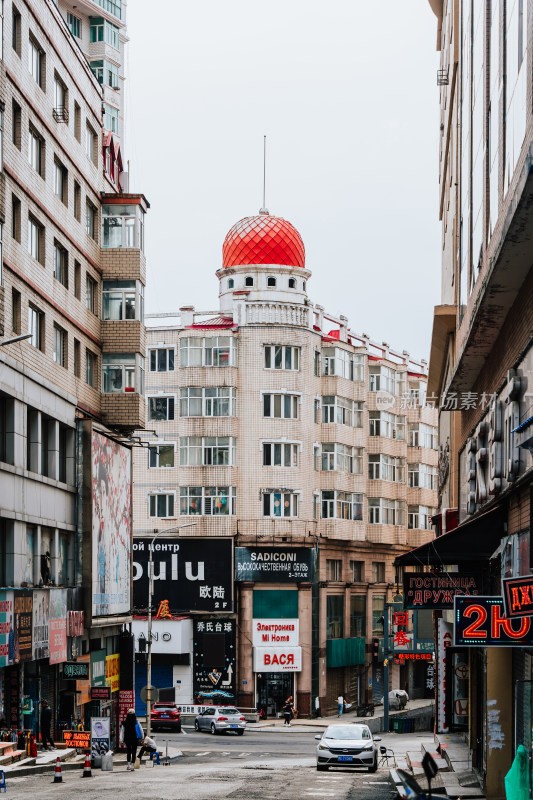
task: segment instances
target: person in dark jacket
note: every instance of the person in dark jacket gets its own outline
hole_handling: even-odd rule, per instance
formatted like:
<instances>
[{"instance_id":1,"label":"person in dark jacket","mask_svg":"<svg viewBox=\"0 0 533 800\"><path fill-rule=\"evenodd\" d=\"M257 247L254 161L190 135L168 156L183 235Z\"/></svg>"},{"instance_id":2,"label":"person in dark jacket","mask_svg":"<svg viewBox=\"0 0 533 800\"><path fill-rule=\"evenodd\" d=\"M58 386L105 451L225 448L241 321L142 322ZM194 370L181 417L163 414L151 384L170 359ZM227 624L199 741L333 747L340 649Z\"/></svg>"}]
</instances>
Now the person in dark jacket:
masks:
<instances>
[{"instance_id":1,"label":"person in dark jacket","mask_svg":"<svg viewBox=\"0 0 533 800\"><path fill-rule=\"evenodd\" d=\"M134 770L138 740L140 738L138 732L140 727L136 717L135 710L132 708L128 710L127 715L123 723L123 739L127 752L127 770Z\"/></svg>"},{"instance_id":2,"label":"person in dark jacket","mask_svg":"<svg viewBox=\"0 0 533 800\"><path fill-rule=\"evenodd\" d=\"M291 720L294 716L294 710L293 699L290 695L285 702L283 706L284 725L291 726Z\"/></svg>"},{"instance_id":3,"label":"person in dark jacket","mask_svg":"<svg viewBox=\"0 0 533 800\"><path fill-rule=\"evenodd\" d=\"M56 749L51 734L51 710L46 700L42 699L41 704L40 727L43 750L48 750L48 741L50 744L50 749Z\"/></svg>"}]
</instances>

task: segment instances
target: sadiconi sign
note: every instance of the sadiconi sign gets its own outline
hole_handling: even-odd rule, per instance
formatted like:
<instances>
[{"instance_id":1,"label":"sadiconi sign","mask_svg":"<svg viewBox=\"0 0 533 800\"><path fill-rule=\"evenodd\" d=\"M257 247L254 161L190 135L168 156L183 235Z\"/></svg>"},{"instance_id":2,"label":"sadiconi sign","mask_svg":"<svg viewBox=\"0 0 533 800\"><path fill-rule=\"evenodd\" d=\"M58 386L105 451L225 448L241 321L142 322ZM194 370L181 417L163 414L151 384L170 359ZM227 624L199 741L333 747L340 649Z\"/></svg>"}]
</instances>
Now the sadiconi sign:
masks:
<instances>
[{"instance_id":1,"label":"sadiconi sign","mask_svg":"<svg viewBox=\"0 0 533 800\"><path fill-rule=\"evenodd\" d=\"M63 730L63 735L64 741L69 747L81 749L90 749L91 743L91 735L90 731Z\"/></svg>"}]
</instances>

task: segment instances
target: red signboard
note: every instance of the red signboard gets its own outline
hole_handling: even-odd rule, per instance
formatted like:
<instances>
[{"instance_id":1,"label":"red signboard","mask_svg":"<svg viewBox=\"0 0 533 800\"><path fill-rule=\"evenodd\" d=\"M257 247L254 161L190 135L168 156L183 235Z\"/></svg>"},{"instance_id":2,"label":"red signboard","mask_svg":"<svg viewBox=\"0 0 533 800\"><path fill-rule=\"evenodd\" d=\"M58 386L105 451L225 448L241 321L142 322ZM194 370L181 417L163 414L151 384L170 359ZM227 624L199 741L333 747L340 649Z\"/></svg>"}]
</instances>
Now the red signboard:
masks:
<instances>
[{"instance_id":1,"label":"red signboard","mask_svg":"<svg viewBox=\"0 0 533 800\"><path fill-rule=\"evenodd\" d=\"M63 736L64 742L70 747L79 749L90 750L91 744L91 735L90 731L63 730Z\"/></svg>"},{"instance_id":2,"label":"red signboard","mask_svg":"<svg viewBox=\"0 0 533 800\"><path fill-rule=\"evenodd\" d=\"M107 686L91 686L91 700L111 700L111 687Z\"/></svg>"},{"instance_id":3,"label":"red signboard","mask_svg":"<svg viewBox=\"0 0 533 800\"><path fill-rule=\"evenodd\" d=\"M119 726L126 717L129 709L135 707L135 695L134 690L119 690L118 695L118 722Z\"/></svg>"},{"instance_id":4,"label":"red signboard","mask_svg":"<svg viewBox=\"0 0 533 800\"><path fill-rule=\"evenodd\" d=\"M503 597L505 613L508 618L516 617L533 616L533 575L523 576L524 577L508 578L502 579Z\"/></svg>"}]
</instances>

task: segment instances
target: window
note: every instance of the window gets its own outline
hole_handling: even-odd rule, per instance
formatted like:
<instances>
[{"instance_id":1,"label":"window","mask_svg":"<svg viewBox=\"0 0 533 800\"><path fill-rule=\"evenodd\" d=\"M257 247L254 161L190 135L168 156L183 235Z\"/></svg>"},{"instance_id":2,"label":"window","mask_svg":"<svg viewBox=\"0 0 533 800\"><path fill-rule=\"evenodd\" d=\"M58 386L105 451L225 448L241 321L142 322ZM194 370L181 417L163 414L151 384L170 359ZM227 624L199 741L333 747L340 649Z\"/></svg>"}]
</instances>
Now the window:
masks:
<instances>
[{"instance_id":1,"label":"window","mask_svg":"<svg viewBox=\"0 0 533 800\"><path fill-rule=\"evenodd\" d=\"M337 491L322 491L322 519L333 518L358 521L362 521L363 509L363 495L356 493Z\"/></svg>"},{"instance_id":2,"label":"window","mask_svg":"<svg viewBox=\"0 0 533 800\"><path fill-rule=\"evenodd\" d=\"M353 354L340 348L323 348L323 363L324 361L323 374L326 376L339 376L354 381L359 381L363 380L364 372L364 356L361 354Z\"/></svg>"},{"instance_id":3,"label":"window","mask_svg":"<svg viewBox=\"0 0 533 800\"><path fill-rule=\"evenodd\" d=\"M74 265L74 295L77 300L81 300L81 266L79 262L75 260Z\"/></svg>"},{"instance_id":4,"label":"window","mask_svg":"<svg viewBox=\"0 0 533 800\"><path fill-rule=\"evenodd\" d=\"M14 195L12 195L12 201L11 205L12 215L12 237L15 241L20 242L21 240L21 203L19 199Z\"/></svg>"},{"instance_id":5,"label":"window","mask_svg":"<svg viewBox=\"0 0 533 800\"><path fill-rule=\"evenodd\" d=\"M245 279L245 286L248 287L253 287L254 285L254 279L253 277L247 276Z\"/></svg>"},{"instance_id":6,"label":"window","mask_svg":"<svg viewBox=\"0 0 533 800\"><path fill-rule=\"evenodd\" d=\"M97 357L94 353L87 349L86 352L86 382L90 387L96 388L97 362Z\"/></svg>"},{"instance_id":7,"label":"window","mask_svg":"<svg viewBox=\"0 0 533 800\"><path fill-rule=\"evenodd\" d=\"M21 334L21 293L12 287L12 329L15 334Z\"/></svg>"},{"instance_id":8,"label":"window","mask_svg":"<svg viewBox=\"0 0 533 800\"><path fill-rule=\"evenodd\" d=\"M68 288L68 254L65 248L64 248L56 241L54 241L54 255L53 270L54 278L67 288Z\"/></svg>"},{"instance_id":9,"label":"window","mask_svg":"<svg viewBox=\"0 0 533 800\"><path fill-rule=\"evenodd\" d=\"M372 583L381 583L385 582L385 562L372 562Z\"/></svg>"},{"instance_id":10,"label":"window","mask_svg":"<svg viewBox=\"0 0 533 800\"><path fill-rule=\"evenodd\" d=\"M13 98L12 105L12 140L16 147L20 150L22 145L21 140L22 108Z\"/></svg>"},{"instance_id":11,"label":"window","mask_svg":"<svg viewBox=\"0 0 533 800\"><path fill-rule=\"evenodd\" d=\"M405 417L391 414L387 412L369 411L369 436L380 436L393 439L404 440L405 436Z\"/></svg>"},{"instance_id":12,"label":"window","mask_svg":"<svg viewBox=\"0 0 533 800\"><path fill-rule=\"evenodd\" d=\"M263 416L273 418L298 419L298 405L299 397L295 395L283 394L263 394Z\"/></svg>"},{"instance_id":13,"label":"window","mask_svg":"<svg viewBox=\"0 0 533 800\"><path fill-rule=\"evenodd\" d=\"M149 468L170 468L175 466L175 444L157 444L149 447Z\"/></svg>"},{"instance_id":14,"label":"window","mask_svg":"<svg viewBox=\"0 0 533 800\"><path fill-rule=\"evenodd\" d=\"M29 340L31 344L39 350L44 351L44 314L36 308L30 305L28 311L28 330L32 335Z\"/></svg>"},{"instance_id":15,"label":"window","mask_svg":"<svg viewBox=\"0 0 533 800\"><path fill-rule=\"evenodd\" d=\"M0 170L3 170L4 157L4 106L0 102ZM0 50L1 48L1 40L0 42Z\"/></svg>"},{"instance_id":16,"label":"window","mask_svg":"<svg viewBox=\"0 0 533 800\"><path fill-rule=\"evenodd\" d=\"M357 448L336 443L322 443L321 468L324 471L337 471L355 474L362 474L362 466L363 452L362 448Z\"/></svg>"},{"instance_id":17,"label":"window","mask_svg":"<svg viewBox=\"0 0 533 800\"><path fill-rule=\"evenodd\" d=\"M404 482L404 459L393 457L382 454L373 454L368 456L368 477L372 480L380 480L396 482Z\"/></svg>"},{"instance_id":18,"label":"window","mask_svg":"<svg viewBox=\"0 0 533 800\"><path fill-rule=\"evenodd\" d=\"M180 466L234 466L236 462L236 440L231 437L184 437L180 438Z\"/></svg>"},{"instance_id":19,"label":"window","mask_svg":"<svg viewBox=\"0 0 533 800\"><path fill-rule=\"evenodd\" d=\"M368 498L369 516L369 523L372 524L400 525L404 525L404 504L397 500L390 500L382 498Z\"/></svg>"},{"instance_id":20,"label":"window","mask_svg":"<svg viewBox=\"0 0 533 800\"><path fill-rule=\"evenodd\" d=\"M144 246L143 237L143 217L144 213L139 205L118 203L116 204L103 204L102 209L102 223L103 227L102 242L102 247L119 248L138 248L143 250Z\"/></svg>"},{"instance_id":21,"label":"window","mask_svg":"<svg viewBox=\"0 0 533 800\"><path fill-rule=\"evenodd\" d=\"M97 163L97 135L91 125L87 121L86 126L86 133L85 144L86 154L89 159L95 164Z\"/></svg>"},{"instance_id":22,"label":"window","mask_svg":"<svg viewBox=\"0 0 533 800\"><path fill-rule=\"evenodd\" d=\"M78 222L81 221L81 188L80 184L76 181L74 181L74 194L73 213L75 218Z\"/></svg>"},{"instance_id":23,"label":"window","mask_svg":"<svg viewBox=\"0 0 533 800\"><path fill-rule=\"evenodd\" d=\"M279 491L265 491L263 494L263 517L298 517L298 495L295 493L285 492Z\"/></svg>"},{"instance_id":24,"label":"window","mask_svg":"<svg viewBox=\"0 0 533 800\"><path fill-rule=\"evenodd\" d=\"M70 12L67 12L67 25L72 35L76 37L81 39L82 22L80 18L76 17L75 15Z\"/></svg>"},{"instance_id":25,"label":"window","mask_svg":"<svg viewBox=\"0 0 533 800\"><path fill-rule=\"evenodd\" d=\"M264 349L264 365L266 369L282 370L299 371L299 358L300 348L291 346L271 345L266 345Z\"/></svg>"},{"instance_id":26,"label":"window","mask_svg":"<svg viewBox=\"0 0 533 800\"><path fill-rule=\"evenodd\" d=\"M68 206L68 173L65 167L56 159L54 161L54 191L59 200Z\"/></svg>"},{"instance_id":27,"label":"window","mask_svg":"<svg viewBox=\"0 0 533 800\"><path fill-rule=\"evenodd\" d=\"M369 391L373 392L384 391L394 395L398 395L405 391L405 373L401 372L397 372L392 368L385 366L369 366Z\"/></svg>"},{"instance_id":28,"label":"window","mask_svg":"<svg viewBox=\"0 0 533 800\"><path fill-rule=\"evenodd\" d=\"M149 420L154 421L167 421L174 420L175 416L175 398L172 396L152 396L147 398L148 400L148 411Z\"/></svg>"},{"instance_id":29,"label":"window","mask_svg":"<svg viewBox=\"0 0 533 800\"><path fill-rule=\"evenodd\" d=\"M234 387L210 387L200 388L188 387L180 389L180 416L185 417L227 417L235 415L236 390Z\"/></svg>"},{"instance_id":30,"label":"window","mask_svg":"<svg viewBox=\"0 0 533 800\"><path fill-rule=\"evenodd\" d=\"M362 427L363 423L363 403L358 401L354 402L345 398L333 396L324 396L322 399L322 421L325 423L332 423L341 424L353 427Z\"/></svg>"},{"instance_id":31,"label":"window","mask_svg":"<svg viewBox=\"0 0 533 800\"><path fill-rule=\"evenodd\" d=\"M342 581L342 560L330 559L326 559L326 580L335 581Z\"/></svg>"},{"instance_id":32,"label":"window","mask_svg":"<svg viewBox=\"0 0 533 800\"><path fill-rule=\"evenodd\" d=\"M315 424L320 424L321 420L321 402L319 398L314 398L314 420Z\"/></svg>"},{"instance_id":33,"label":"window","mask_svg":"<svg viewBox=\"0 0 533 800\"><path fill-rule=\"evenodd\" d=\"M175 347L171 347L169 348L162 348L149 350L150 366L150 371L165 372L174 371Z\"/></svg>"},{"instance_id":34,"label":"window","mask_svg":"<svg viewBox=\"0 0 533 800\"><path fill-rule=\"evenodd\" d=\"M90 17L90 43L105 41L113 47L118 50L120 46L119 35L119 28L115 25L100 17ZM96 0L100 6L104 7L102 0Z\"/></svg>"},{"instance_id":35,"label":"window","mask_svg":"<svg viewBox=\"0 0 533 800\"><path fill-rule=\"evenodd\" d=\"M81 374L81 366L80 362L81 356L81 348L80 341L74 338L73 361L73 368L75 377L79 378Z\"/></svg>"},{"instance_id":36,"label":"window","mask_svg":"<svg viewBox=\"0 0 533 800\"><path fill-rule=\"evenodd\" d=\"M102 360L103 393L137 392L142 395L144 391L144 358L133 353L103 353Z\"/></svg>"},{"instance_id":37,"label":"window","mask_svg":"<svg viewBox=\"0 0 533 800\"><path fill-rule=\"evenodd\" d=\"M289 278L288 281L288 287L291 289L295 289L296 287L296 280L293 278Z\"/></svg>"},{"instance_id":38,"label":"window","mask_svg":"<svg viewBox=\"0 0 533 800\"><path fill-rule=\"evenodd\" d=\"M100 84L109 86L116 89L119 84L119 68L111 62L104 60L98 60L96 61L91 61L90 64L91 69ZM106 108L110 108L109 106L105 106ZM117 113L117 120L118 118L118 111Z\"/></svg>"},{"instance_id":39,"label":"window","mask_svg":"<svg viewBox=\"0 0 533 800\"><path fill-rule=\"evenodd\" d=\"M53 115L56 122L63 122L68 123L69 118L68 107L68 91L65 85L56 73L55 75L54 80L54 108Z\"/></svg>"},{"instance_id":40,"label":"window","mask_svg":"<svg viewBox=\"0 0 533 800\"><path fill-rule=\"evenodd\" d=\"M423 464L408 464L408 486L412 488L423 488L433 490L438 490L438 472L437 467L435 467Z\"/></svg>"},{"instance_id":41,"label":"window","mask_svg":"<svg viewBox=\"0 0 533 800\"><path fill-rule=\"evenodd\" d=\"M363 595L352 595L350 598L350 638L359 637L366 638L366 597Z\"/></svg>"},{"instance_id":42,"label":"window","mask_svg":"<svg viewBox=\"0 0 533 800\"><path fill-rule=\"evenodd\" d=\"M268 276L270 277L267 277L267 287L276 287L276 284L277 282L275 277Z\"/></svg>"},{"instance_id":43,"label":"window","mask_svg":"<svg viewBox=\"0 0 533 800\"><path fill-rule=\"evenodd\" d=\"M438 449L438 441L437 430L435 427L422 423L409 423L409 436L408 445L411 447L423 447L429 449Z\"/></svg>"},{"instance_id":44,"label":"window","mask_svg":"<svg viewBox=\"0 0 533 800\"><path fill-rule=\"evenodd\" d=\"M180 364L182 367L189 366L237 366L237 342L233 337L225 336L203 338L195 337L181 339L180 344Z\"/></svg>"},{"instance_id":45,"label":"window","mask_svg":"<svg viewBox=\"0 0 533 800\"><path fill-rule=\"evenodd\" d=\"M173 492L168 494L158 494L149 496L149 513L150 517L157 517L159 518L174 517L174 505L175 495Z\"/></svg>"},{"instance_id":46,"label":"window","mask_svg":"<svg viewBox=\"0 0 533 800\"><path fill-rule=\"evenodd\" d=\"M14 465L15 431L15 402L13 398L6 394L0 392L0 461Z\"/></svg>"},{"instance_id":47,"label":"window","mask_svg":"<svg viewBox=\"0 0 533 800\"><path fill-rule=\"evenodd\" d=\"M88 201L86 201L86 231L89 236L94 239L96 238L96 208Z\"/></svg>"},{"instance_id":48,"label":"window","mask_svg":"<svg viewBox=\"0 0 533 800\"><path fill-rule=\"evenodd\" d=\"M338 639L343 638L344 624L344 597L341 595L328 595L326 599L327 609L327 639Z\"/></svg>"},{"instance_id":49,"label":"window","mask_svg":"<svg viewBox=\"0 0 533 800\"><path fill-rule=\"evenodd\" d=\"M62 367L67 367L67 332L63 329L56 325L54 325L53 332L53 360Z\"/></svg>"},{"instance_id":50,"label":"window","mask_svg":"<svg viewBox=\"0 0 533 800\"><path fill-rule=\"evenodd\" d=\"M29 40L28 61L28 65L30 73L38 85L44 90L45 88L44 80L45 72L45 58L44 53L35 40L30 36Z\"/></svg>"},{"instance_id":51,"label":"window","mask_svg":"<svg viewBox=\"0 0 533 800\"><path fill-rule=\"evenodd\" d=\"M29 140L28 159L30 164L40 176L44 178L44 141L40 135L32 128L30 126L29 133Z\"/></svg>"},{"instance_id":52,"label":"window","mask_svg":"<svg viewBox=\"0 0 533 800\"><path fill-rule=\"evenodd\" d=\"M77 101L74 101L74 135L78 142L81 142L81 108Z\"/></svg>"},{"instance_id":53,"label":"window","mask_svg":"<svg viewBox=\"0 0 533 800\"><path fill-rule=\"evenodd\" d=\"M132 319L139 319L143 322L144 302L144 287L140 281L104 281L102 289L102 319L118 321ZM151 369L152 359L150 355L150 367Z\"/></svg>"},{"instance_id":54,"label":"window","mask_svg":"<svg viewBox=\"0 0 533 800\"><path fill-rule=\"evenodd\" d=\"M21 52L21 16L18 10L14 4L12 7L12 48L20 58Z\"/></svg>"},{"instance_id":55,"label":"window","mask_svg":"<svg viewBox=\"0 0 533 800\"><path fill-rule=\"evenodd\" d=\"M236 515L236 491L235 487L188 487L180 487L180 515L187 516L214 515L221 516Z\"/></svg>"},{"instance_id":56,"label":"window","mask_svg":"<svg viewBox=\"0 0 533 800\"><path fill-rule=\"evenodd\" d=\"M94 314L97 314L97 291L98 285L96 281L88 274L86 274L86 308Z\"/></svg>"},{"instance_id":57,"label":"window","mask_svg":"<svg viewBox=\"0 0 533 800\"><path fill-rule=\"evenodd\" d=\"M105 129L113 133L118 134L119 132L119 110L113 107L108 104L104 103L104 120L103 124ZM118 80L118 74L117 77Z\"/></svg>"},{"instance_id":58,"label":"window","mask_svg":"<svg viewBox=\"0 0 533 800\"><path fill-rule=\"evenodd\" d=\"M409 380L408 389L408 397L409 407L422 407L426 404L427 384L425 381L417 381Z\"/></svg>"},{"instance_id":59,"label":"window","mask_svg":"<svg viewBox=\"0 0 533 800\"><path fill-rule=\"evenodd\" d=\"M360 582L364 581L364 561L350 560L350 566L351 582Z\"/></svg>"},{"instance_id":60,"label":"window","mask_svg":"<svg viewBox=\"0 0 533 800\"><path fill-rule=\"evenodd\" d=\"M234 287L234 279L230 278L232 279L228 279L228 289L233 289Z\"/></svg>"},{"instance_id":61,"label":"window","mask_svg":"<svg viewBox=\"0 0 533 800\"><path fill-rule=\"evenodd\" d=\"M384 633L385 596L372 595L372 636L377 637L383 637Z\"/></svg>"},{"instance_id":62,"label":"window","mask_svg":"<svg viewBox=\"0 0 533 800\"><path fill-rule=\"evenodd\" d=\"M262 444L263 454L263 466L273 466L294 467L298 467L298 457L299 447L297 443L279 442L265 442Z\"/></svg>"},{"instance_id":63,"label":"window","mask_svg":"<svg viewBox=\"0 0 533 800\"><path fill-rule=\"evenodd\" d=\"M411 529L432 530L432 523L431 518L436 513L434 508L430 508L425 506L410 506L408 508L408 528Z\"/></svg>"},{"instance_id":64,"label":"window","mask_svg":"<svg viewBox=\"0 0 533 800\"><path fill-rule=\"evenodd\" d=\"M28 251L31 256L42 264L44 261L44 229L33 217L29 216L28 219Z\"/></svg>"}]
</instances>

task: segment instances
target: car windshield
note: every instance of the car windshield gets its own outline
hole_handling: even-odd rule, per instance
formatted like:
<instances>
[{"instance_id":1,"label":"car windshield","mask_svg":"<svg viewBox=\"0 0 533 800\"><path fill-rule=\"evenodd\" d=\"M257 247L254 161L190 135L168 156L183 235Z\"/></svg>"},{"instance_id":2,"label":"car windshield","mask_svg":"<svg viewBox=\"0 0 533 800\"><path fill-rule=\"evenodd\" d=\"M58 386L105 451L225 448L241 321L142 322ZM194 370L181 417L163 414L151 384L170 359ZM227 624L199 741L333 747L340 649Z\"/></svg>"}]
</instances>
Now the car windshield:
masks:
<instances>
[{"instance_id":1,"label":"car windshield","mask_svg":"<svg viewBox=\"0 0 533 800\"><path fill-rule=\"evenodd\" d=\"M217 713L224 714L239 714L240 712L235 708L227 707L229 708L220 708Z\"/></svg>"},{"instance_id":2,"label":"car windshield","mask_svg":"<svg viewBox=\"0 0 533 800\"><path fill-rule=\"evenodd\" d=\"M365 727L356 725L336 725L334 726L330 726L325 732L324 737L328 739L341 739L345 740L352 739L371 739L371 735L369 729Z\"/></svg>"}]
</instances>

